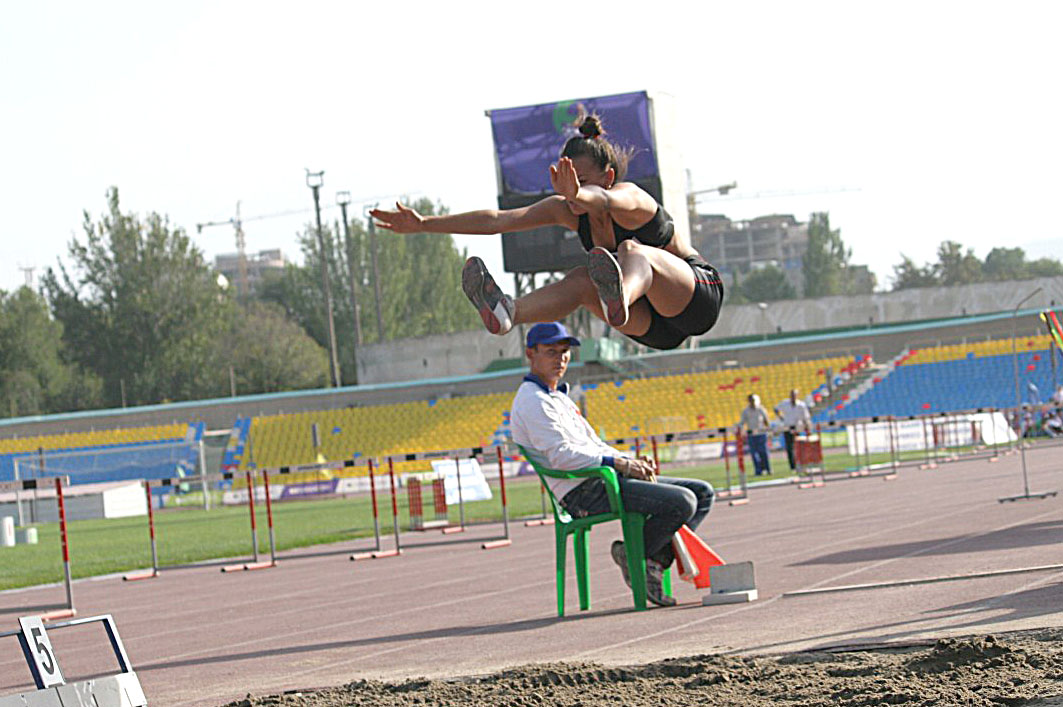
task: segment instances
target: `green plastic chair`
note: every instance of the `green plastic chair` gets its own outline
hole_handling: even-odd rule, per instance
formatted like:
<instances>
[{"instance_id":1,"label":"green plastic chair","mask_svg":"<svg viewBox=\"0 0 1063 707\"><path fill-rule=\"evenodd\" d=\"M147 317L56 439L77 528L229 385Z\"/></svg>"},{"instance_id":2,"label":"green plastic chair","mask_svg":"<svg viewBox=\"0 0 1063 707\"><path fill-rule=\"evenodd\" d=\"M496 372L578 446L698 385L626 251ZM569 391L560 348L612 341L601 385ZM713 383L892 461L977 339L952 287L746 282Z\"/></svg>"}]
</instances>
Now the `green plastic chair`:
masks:
<instances>
[{"instance_id":1,"label":"green plastic chair","mask_svg":"<svg viewBox=\"0 0 1063 707\"><path fill-rule=\"evenodd\" d=\"M616 520L621 522L635 610L647 609L646 570L643 536L644 514L624 512L616 470L605 466L572 471L563 471L548 469L534 461L524 448L518 445L524 457L534 468L551 500L555 522L556 578L558 616L564 616L567 542L568 536L573 535L574 553L580 610L589 610L589 569L587 534L593 525ZM546 478L583 480L600 477L605 485L611 512L575 519L563 508L546 482ZM670 576L667 571L663 578L663 592L670 595Z\"/></svg>"}]
</instances>

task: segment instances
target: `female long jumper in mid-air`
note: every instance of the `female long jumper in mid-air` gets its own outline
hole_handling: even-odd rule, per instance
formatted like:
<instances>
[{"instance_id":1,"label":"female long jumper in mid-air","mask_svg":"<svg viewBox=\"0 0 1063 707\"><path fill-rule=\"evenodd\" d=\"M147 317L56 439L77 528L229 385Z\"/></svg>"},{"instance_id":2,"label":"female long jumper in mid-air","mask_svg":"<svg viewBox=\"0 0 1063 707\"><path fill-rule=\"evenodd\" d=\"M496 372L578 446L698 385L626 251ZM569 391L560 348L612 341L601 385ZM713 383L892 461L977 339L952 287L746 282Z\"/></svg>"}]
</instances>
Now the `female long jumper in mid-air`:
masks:
<instances>
[{"instance_id":1,"label":"female long jumper in mid-air","mask_svg":"<svg viewBox=\"0 0 1063 707\"><path fill-rule=\"evenodd\" d=\"M500 290L479 257L468 258L462 273L462 288L478 310L489 332L504 335L516 324L558 321L581 305L632 340L656 349L674 349L691 336L707 332L717 320L724 292L720 274L692 248L688 235L676 232L670 217L651 195L633 183L622 181L630 154L618 150L604 137L600 118L589 115L579 125L580 134L567 140L557 164L550 166L550 178L555 194L524 208L505 210L483 210L443 216L423 216L399 203L394 211L374 210L370 213L381 227L400 233L428 232L474 234L493 234L519 231L556 224L577 232L588 255L587 265L576 268L560 280L514 300Z\"/></svg>"}]
</instances>

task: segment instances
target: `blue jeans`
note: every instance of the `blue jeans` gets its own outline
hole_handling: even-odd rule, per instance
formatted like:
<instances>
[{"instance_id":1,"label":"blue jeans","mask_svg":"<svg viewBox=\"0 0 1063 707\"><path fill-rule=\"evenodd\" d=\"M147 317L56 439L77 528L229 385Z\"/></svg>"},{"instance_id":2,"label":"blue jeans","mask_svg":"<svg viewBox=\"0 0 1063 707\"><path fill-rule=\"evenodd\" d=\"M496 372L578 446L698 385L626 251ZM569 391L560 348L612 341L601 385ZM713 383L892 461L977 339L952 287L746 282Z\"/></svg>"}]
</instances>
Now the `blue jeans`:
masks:
<instances>
[{"instance_id":1,"label":"blue jeans","mask_svg":"<svg viewBox=\"0 0 1063 707\"><path fill-rule=\"evenodd\" d=\"M641 513L647 516L644 526L644 540L646 557L655 560L665 567L669 566L674 558L671 543L672 537L683 524L695 530L711 509L715 492L709 483L695 479L657 477L656 483L618 476L624 511ZM572 516L581 517L609 512L609 504L604 485L600 479L592 479L582 483L563 497L560 502Z\"/></svg>"},{"instance_id":2,"label":"blue jeans","mask_svg":"<svg viewBox=\"0 0 1063 707\"><path fill-rule=\"evenodd\" d=\"M754 465L754 475L771 474L770 461L767 449L767 434L749 434L747 440L751 457Z\"/></svg>"}]
</instances>

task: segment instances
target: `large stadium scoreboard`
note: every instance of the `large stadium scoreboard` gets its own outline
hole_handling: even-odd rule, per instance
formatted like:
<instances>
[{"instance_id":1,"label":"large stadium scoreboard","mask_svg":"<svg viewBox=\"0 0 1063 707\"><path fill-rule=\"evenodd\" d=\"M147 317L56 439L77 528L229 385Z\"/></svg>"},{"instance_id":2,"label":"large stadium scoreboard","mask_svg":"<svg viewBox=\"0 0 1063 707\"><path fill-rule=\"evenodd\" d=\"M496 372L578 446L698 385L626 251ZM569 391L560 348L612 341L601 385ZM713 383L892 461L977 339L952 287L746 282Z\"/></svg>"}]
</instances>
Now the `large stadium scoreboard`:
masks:
<instances>
[{"instance_id":1,"label":"large stadium scoreboard","mask_svg":"<svg viewBox=\"0 0 1063 707\"><path fill-rule=\"evenodd\" d=\"M602 117L608 138L620 148L633 150L625 180L634 182L660 202L673 218L677 230L689 233L685 176L675 139L673 99L667 95L636 92L488 111L494 143L499 207L503 209L521 208L553 194L547 168L556 161L565 142L576 133L578 120L584 113L595 113ZM576 233L558 225L502 235L504 269L510 273L531 273L564 271L585 264L586 256Z\"/></svg>"}]
</instances>

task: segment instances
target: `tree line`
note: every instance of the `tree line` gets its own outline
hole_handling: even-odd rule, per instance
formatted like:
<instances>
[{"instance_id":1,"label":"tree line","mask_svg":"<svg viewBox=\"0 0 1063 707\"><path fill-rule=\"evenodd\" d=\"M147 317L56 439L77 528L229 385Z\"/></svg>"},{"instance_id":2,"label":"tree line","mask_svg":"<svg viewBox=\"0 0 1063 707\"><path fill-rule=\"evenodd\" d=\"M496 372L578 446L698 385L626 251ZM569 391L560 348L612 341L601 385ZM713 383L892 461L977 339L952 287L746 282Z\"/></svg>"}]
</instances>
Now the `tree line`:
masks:
<instances>
[{"instance_id":1,"label":"tree line","mask_svg":"<svg viewBox=\"0 0 1063 707\"><path fill-rule=\"evenodd\" d=\"M743 276L736 273L732 280L728 300L734 303L759 302L838 295L871 294L876 284L874 276L862 268L858 270L851 262L851 249L846 246L838 229L832 229L827 213L812 213L808 227L808 248L802 259L804 290L801 294L786 278L785 273L778 267L771 265L755 270ZM901 262L893 266L892 291L918 287L936 287L1009 280L1019 280L1063 275L1063 263L1050 257L1028 260L1022 248L995 247L983 259L979 259L971 248L966 249L958 242L947 240L938 245L936 261L918 265L908 256L901 254Z\"/></svg>"},{"instance_id":2,"label":"tree line","mask_svg":"<svg viewBox=\"0 0 1063 707\"><path fill-rule=\"evenodd\" d=\"M319 265L323 256L329 268L343 384L356 384L353 290L364 320L362 344L403 337L467 330L478 326L478 317L459 290L460 269L465 257L448 236L379 234L376 240L380 283L372 283L370 239L363 223L332 224L324 229L325 253L321 254L313 228L306 226L299 238L305 260L265 282L256 297L240 297L218 276L184 230L156 212L142 216L122 211L117 188L108 191L106 211L97 218L85 211L81 234L70 241L66 258L45 272L39 292L25 287L11 293L0 291L0 416L9 417L324 387L328 384L328 337ZM444 207L422 200L413 205L422 213L441 213ZM383 326L379 331L374 318L378 287Z\"/></svg>"}]
</instances>

